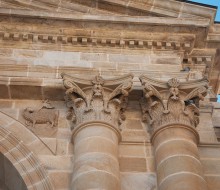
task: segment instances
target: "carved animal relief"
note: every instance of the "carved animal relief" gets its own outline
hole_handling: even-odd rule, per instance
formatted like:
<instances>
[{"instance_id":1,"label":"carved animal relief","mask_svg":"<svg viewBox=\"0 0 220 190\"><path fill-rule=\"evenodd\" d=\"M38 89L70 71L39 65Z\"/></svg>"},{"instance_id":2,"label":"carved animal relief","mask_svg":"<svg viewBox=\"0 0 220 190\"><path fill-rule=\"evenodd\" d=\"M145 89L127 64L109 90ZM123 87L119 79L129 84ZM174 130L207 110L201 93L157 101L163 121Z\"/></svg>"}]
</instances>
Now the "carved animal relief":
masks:
<instances>
[{"instance_id":1,"label":"carved animal relief","mask_svg":"<svg viewBox=\"0 0 220 190\"><path fill-rule=\"evenodd\" d=\"M57 127L59 114L59 111L54 109L54 106L53 108L48 100L44 101L43 100L43 105L39 108L33 108L29 107L25 109L24 109L23 113L23 117L24 117L26 121L26 125L31 127L34 128L36 127L36 124L48 124L51 128L56 127Z\"/></svg>"},{"instance_id":2,"label":"carved animal relief","mask_svg":"<svg viewBox=\"0 0 220 190\"><path fill-rule=\"evenodd\" d=\"M111 79L104 79L100 76L95 76L92 80L81 79L64 74L62 74L64 85L66 89L66 94L65 99L67 104L68 110L67 118L77 125L87 121L96 120L108 122L117 126L125 119L124 113L127 103L128 95L131 90L132 86L132 75L127 75L123 77L119 78Z\"/></svg>"},{"instance_id":3,"label":"carved animal relief","mask_svg":"<svg viewBox=\"0 0 220 190\"><path fill-rule=\"evenodd\" d=\"M170 79L167 83L156 80L151 79L145 76L141 76L140 80L142 84L145 97L140 102L143 114L143 120L149 123L153 128L155 130L163 126L173 124L181 124L196 127L199 122L199 111L198 107L199 103L199 100L203 100L203 98L206 94L208 89L208 83L207 79L204 79L185 83L181 83L175 78Z\"/></svg>"}]
</instances>

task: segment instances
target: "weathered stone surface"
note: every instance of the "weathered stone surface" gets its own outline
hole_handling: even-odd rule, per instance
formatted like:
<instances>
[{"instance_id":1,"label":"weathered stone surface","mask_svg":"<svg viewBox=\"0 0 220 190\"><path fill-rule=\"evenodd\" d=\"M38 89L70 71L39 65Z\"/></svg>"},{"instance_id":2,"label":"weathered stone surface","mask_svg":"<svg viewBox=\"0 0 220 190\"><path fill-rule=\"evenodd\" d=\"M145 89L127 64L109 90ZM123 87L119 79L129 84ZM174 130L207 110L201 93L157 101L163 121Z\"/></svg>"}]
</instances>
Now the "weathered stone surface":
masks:
<instances>
[{"instance_id":1,"label":"weathered stone surface","mask_svg":"<svg viewBox=\"0 0 220 190\"><path fill-rule=\"evenodd\" d=\"M137 188L141 190L156 190L156 176L154 174L142 173L121 173L121 189L124 190L136 190Z\"/></svg>"},{"instance_id":2,"label":"weathered stone surface","mask_svg":"<svg viewBox=\"0 0 220 190\"><path fill-rule=\"evenodd\" d=\"M44 0L27 2L26 0L2 0L0 4L0 189L8 189L12 188L23 189L52 190L85 189L128 190L138 189L155 190L206 189L206 182L210 190L218 190L220 170L218 162L220 153L219 142L220 136L218 103L214 103L212 108L210 101L216 101L215 93L219 90L220 56L219 46L220 40L220 27L214 22L215 8L192 4L187 2L168 0L164 1L160 0L77 0L73 1L65 0ZM207 76L213 89L207 85L208 94L199 106L200 115L195 107L187 105L185 97L192 91L194 87L170 85L155 87L162 97L162 101L158 101L156 96L151 96L152 102L147 102L147 110L142 111L139 101L143 94L139 78L142 74L165 83L172 78L177 78L182 83L198 83L195 81ZM22 115L25 108L33 108L32 112L39 110L42 102L48 99L59 112L58 125L52 130L47 123L37 124L35 128L25 126L25 120ZM127 94L129 90L120 87L120 77L131 72L133 76L133 91ZM63 87L62 72L80 79L72 89ZM143 111L145 115L151 113L153 123L146 123L142 122ZM68 113L64 99L66 91L72 103ZM159 110L154 101L161 102L168 109ZM200 88L189 100L205 94ZM9 160L7 170L2 170L5 157ZM93 80L95 75L104 79L104 83ZM107 82L114 77L119 77L112 84ZM122 104L124 95L126 98L127 108ZM18 179L19 174L24 181L23 187ZM173 126L165 128L161 124L162 119L164 124ZM117 91L117 93L109 99L110 94ZM150 124L159 130L151 130ZM80 90L87 95L83 97ZM77 84L78 92L74 91ZM6 175L8 180L2 180ZM153 131L157 132L152 138ZM196 129L192 128L197 125Z\"/></svg>"}]
</instances>

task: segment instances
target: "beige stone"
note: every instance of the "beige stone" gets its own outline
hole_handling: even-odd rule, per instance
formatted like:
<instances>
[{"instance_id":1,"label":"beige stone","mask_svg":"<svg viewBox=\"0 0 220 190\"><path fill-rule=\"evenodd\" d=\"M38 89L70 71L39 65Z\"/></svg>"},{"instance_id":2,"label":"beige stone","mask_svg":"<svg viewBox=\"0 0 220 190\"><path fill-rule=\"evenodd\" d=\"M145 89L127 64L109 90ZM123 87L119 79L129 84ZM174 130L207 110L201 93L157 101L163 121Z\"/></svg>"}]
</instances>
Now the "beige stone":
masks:
<instances>
[{"instance_id":1,"label":"beige stone","mask_svg":"<svg viewBox=\"0 0 220 190\"><path fill-rule=\"evenodd\" d=\"M220 170L218 162L220 154L219 104L209 102L216 101L215 95L219 93L220 53L220 27L214 20L217 8L173 0L73 0L45 0L28 2L24 0L15 1L1 0L0 7L0 170L0 189L73 190L95 189L124 190L180 190L184 189L218 190ZM25 108L36 113L45 108L59 111L58 125L52 129L47 122L50 114L44 117L43 124L37 124L36 127L26 125L23 113ZM140 105L140 100L146 97L146 105ZM42 100L51 102L51 106L44 104L42 108ZM139 76L146 75L141 82ZM158 92L151 90L152 85ZM204 101L197 102L205 96ZM173 78L178 78L179 83Z\"/></svg>"}]
</instances>

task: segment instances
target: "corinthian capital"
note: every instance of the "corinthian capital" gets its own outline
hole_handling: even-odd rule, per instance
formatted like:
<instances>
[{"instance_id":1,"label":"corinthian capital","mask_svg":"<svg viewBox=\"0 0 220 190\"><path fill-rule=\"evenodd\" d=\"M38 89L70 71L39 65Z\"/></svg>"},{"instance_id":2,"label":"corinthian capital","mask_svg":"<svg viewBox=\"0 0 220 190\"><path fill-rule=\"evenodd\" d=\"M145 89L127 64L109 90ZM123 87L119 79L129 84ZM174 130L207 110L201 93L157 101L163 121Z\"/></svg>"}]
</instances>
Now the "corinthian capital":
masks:
<instances>
[{"instance_id":1,"label":"corinthian capital","mask_svg":"<svg viewBox=\"0 0 220 190\"><path fill-rule=\"evenodd\" d=\"M62 73L61 75L63 79L64 86L66 89L66 94L65 98L67 105L69 109L68 113L67 118L72 120L76 126L82 123L90 121L103 121L111 123L115 126L119 126L121 122L125 119L124 113L127 103L128 95L131 90L132 86L132 81L133 75L129 74L122 77L111 79L104 79L100 76L96 76L92 79L85 79L79 78Z\"/></svg>"},{"instance_id":2,"label":"corinthian capital","mask_svg":"<svg viewBox=\"0 0 220 190\"><path fill-rule=\"evenodd\" d=\"M175 124L180 124L195 127L199 124L199 110L198 108L199 104L199 100L203 100L204 96L206 96L208 88L208 79L203 79L195 81L185 82L180 82L175 78L170 79L168 82L164 82L152 79L143 75L139 78L142 84L144 94L144 98L141 100L141 104L143 115L143 120L148 122L153 128L155 130L164 126Z\"/></svg>"}]
</instances>

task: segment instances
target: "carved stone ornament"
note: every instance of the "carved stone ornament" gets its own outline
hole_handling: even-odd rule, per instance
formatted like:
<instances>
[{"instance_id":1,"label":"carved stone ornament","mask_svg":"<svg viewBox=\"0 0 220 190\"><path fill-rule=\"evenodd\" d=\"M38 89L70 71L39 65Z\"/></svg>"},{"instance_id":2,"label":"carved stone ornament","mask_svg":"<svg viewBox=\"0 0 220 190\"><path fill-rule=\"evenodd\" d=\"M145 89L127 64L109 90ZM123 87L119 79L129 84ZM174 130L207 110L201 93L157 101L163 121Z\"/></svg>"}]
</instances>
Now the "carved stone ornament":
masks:
<instances>
[{"instance_id":1,"label":"carved stone ornament","mask_svg":"<svg viewBox=\"0 0 220 190\"><path fill-rule=\"evenodd\" d=\"M35 125L38 124L50 124L51 128L56 127L57 127L58 122L59 112L58 110L55 110L53 106L52 107L50 103L48 100L44 100L42 106L38 108L33 108L29 107L25 108L23 112L23 116L26 121L25 122L27 126L33 125L32 126L32 128L35 128Z\"/></svg>"},{"instance_id":2,"label":"carved stone ornament","mask_svg":"<svg viewBox=\"0 0 220 190\"><path fill-rule=\"evenodd\" d=\"M154 131L159 128L167 125L174 124L181 124L194 127L198 126L199 120L199 110L198 108L199 104L199 100L203 100L204 96L206 96L208 88L208 80L204 78L200 80L187 82L180 82L175 78L170 79L168 82L164 82L152 79L146 76L142 75L140 78L143 87L144 95L145 96L140 102L143 114L143 120L153 127L152 130Z\"/></svg>"},{"instance_id":3,"label":"carved stone ornament","mask_svg":"<svg viewBox=\"0 0 220 190\"><path fill-rule=\"evenodd\" d=\"M90 80L86 79L82 79L75 77L62 73L63 82L66 89L66 94L65 99L67 104L68 110L67 118L73 122L76 126L82 123L90 121L103 121L108 122L118 127L125 118L124 113L126 107L129 93L132 88L132 81L133 75L129 74L119 78L109 79L104 79L100 76L96 76Z\"/></svg>"}]
</instances>

